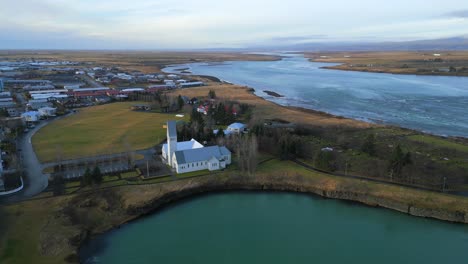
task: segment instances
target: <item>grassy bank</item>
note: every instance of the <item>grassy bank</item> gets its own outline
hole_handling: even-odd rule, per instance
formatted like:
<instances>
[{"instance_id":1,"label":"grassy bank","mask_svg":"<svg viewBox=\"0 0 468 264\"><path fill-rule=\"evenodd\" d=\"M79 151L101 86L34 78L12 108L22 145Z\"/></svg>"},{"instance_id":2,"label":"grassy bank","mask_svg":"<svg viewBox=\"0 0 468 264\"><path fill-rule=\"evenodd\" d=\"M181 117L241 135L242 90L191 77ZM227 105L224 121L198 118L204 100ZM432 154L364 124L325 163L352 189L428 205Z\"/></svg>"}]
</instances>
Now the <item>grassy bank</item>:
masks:
<instances>
[{"instance_id":1,"label":"grassy bank","mask_svg":"<svg viewBox=\"0 0 468 264\"><path fill-rule=\"evenodd\" d=\"M55 121L38 131L32 140L34 148L41 162L47 162L54 161L59 154L64 159L68 159L114 153L118 153L126 151L130 149L134 150L148 148L157 144L165 138L166 131L163 127L167 120L171 119L184 120L184 118L176 118L174 114L166 114L131 111L130 106L139 102L127 102L123 103L116 103L80 109L77 114Z\"/></svg>"},{"instance_id":2,"label":"grassy bank","mask_svg":"<svg viewBox=\"0 0 468 264\"><path fill-rule=\"evenodd\" d=\"M235 171L227 171L219 174L203 175L191 178L183 178L161 183L122 186L109 189L91 189L71 195L29 201L1 208L8 227L1 238L0 263L62 263L76 259L77 250L80 242L88 236L106 231L154 210L164 204L192 194L209 191L237 189L297 191L316 194L327 197L356 201L370 205L386 207L403 212L417 215L416 212L423 212L426 216L453 221L459 221L463 218L467 221L468 209L468 199L453 196L358 180L347 179L310 171L292 162L274 159L260 164L256 176L251 177L241 176ZM460 214L462 218L455 218Z\"/></svg>"},{"instance_id":3,"label":"grassy bank","mask_svg":"<svg viewBox=\"0 0 468 264\"><path fill-rule=\"evenodd\" d=\"M437 51L415 52L389 51L387 52L336 52L314 53L306 53L306 57L310 58L312 61L336 63L342 63L341 65L326 67L330 69L370 72L382 72L396 74L437 75L452 76L468 76L468 51ZM438 53L438 57L433 55Z\"/></svg>"}]
</instances>

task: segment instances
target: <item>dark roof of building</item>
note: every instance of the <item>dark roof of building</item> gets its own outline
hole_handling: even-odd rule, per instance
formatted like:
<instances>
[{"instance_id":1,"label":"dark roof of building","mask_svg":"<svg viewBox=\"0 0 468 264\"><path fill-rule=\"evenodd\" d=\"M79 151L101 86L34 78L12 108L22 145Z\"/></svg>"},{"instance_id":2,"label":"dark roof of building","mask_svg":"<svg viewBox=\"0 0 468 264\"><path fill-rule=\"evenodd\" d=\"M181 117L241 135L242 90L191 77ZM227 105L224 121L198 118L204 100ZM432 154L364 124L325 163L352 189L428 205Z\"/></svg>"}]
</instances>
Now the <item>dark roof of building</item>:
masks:
<instances>
[{"instance_id":1,"label":"dark roof of building","mask_svg":"<svg viewBox=\"0 0 468 264\"><path fill-rule=\"evenodd\" d=\"M231 154L231 153L226 147L213 146L207 147L194 149L190 149L178 151L175 152L176 159L178 164L183 164L190 163L194 162L207 161L214 157L217 159L221 159L223 156L227 156Z\"/></svg>"}]
</instances>

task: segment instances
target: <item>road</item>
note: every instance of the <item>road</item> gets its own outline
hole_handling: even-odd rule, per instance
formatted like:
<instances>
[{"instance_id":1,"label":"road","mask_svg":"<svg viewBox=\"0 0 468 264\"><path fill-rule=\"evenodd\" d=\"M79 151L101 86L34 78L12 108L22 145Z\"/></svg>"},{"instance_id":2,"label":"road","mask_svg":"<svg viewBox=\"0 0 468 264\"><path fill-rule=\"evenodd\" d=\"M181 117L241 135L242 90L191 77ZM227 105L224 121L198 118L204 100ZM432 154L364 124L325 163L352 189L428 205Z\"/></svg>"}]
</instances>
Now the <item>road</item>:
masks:
<instances>
[{"instance_id":1,"label":"road","mask_svg":"<svg viewBox=\"0 0 468 264\"><path fill-rule=\"evenodd\" d=\"M31 140L35 133L52 121L60 119L72 114L71 112L70 114L41 122L34 128L29 130L28 132L17 138L17 144L21 159L23 164L24 174L23 173L24 186L23 190L19 192L6 197L1 197L0 201L8 203L21 201L37 195L47 188L48 184L48 176L42 173L43 168L42 165L38 159L33 147Z\"/></svg>"}]
</instances>

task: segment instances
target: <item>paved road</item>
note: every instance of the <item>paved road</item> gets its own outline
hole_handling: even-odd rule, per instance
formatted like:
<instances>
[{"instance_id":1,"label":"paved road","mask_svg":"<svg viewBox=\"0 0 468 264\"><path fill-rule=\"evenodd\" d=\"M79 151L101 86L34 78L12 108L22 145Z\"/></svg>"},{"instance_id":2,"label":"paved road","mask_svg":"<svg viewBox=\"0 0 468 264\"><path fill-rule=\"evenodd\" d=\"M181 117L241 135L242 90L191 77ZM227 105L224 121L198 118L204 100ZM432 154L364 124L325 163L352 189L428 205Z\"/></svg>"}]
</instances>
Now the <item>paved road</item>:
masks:
<instances>
[{"instance_id":1,"label":"paved road","mask_svg":"<svg viewBox=\"0 0 468 264\"><path fill-rule=\"evenodd\" d=\"M42 173L43 168L37 157L37 156L33 148L31 140L35 133L52 121L57 120L69 115L69 114L53 119L43 121L34 128L28 131L28 132L17 138L17 144L23 165L24 172L23 176L24 184L23 190L19 192L6 197L0 197L0 201L9 203L11 202L15 202L30 198L42 192L48 185L48 176Z\"/></svg>"}]
</instances>

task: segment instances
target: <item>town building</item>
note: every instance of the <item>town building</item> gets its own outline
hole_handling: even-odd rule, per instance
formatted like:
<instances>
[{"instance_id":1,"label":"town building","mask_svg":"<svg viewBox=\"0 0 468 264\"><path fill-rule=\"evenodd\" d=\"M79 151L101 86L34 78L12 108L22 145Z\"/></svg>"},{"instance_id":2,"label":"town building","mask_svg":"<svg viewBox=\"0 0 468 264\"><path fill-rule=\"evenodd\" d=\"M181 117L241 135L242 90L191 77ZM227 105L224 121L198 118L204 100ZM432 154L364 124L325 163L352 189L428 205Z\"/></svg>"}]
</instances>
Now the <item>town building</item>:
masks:
<instances>
[{"instance_id":1,"label":"town building","mask_svg":"<svg viewBox=\"0 0 468 264\"><path fill-rule=\"evenodd\" d=\"M227 132L229 134L236 134L243 133L245 131L247 126L245 124L241 123L234 123L230 125L229 125L226 130L225 133Z\"/></svg>"},{"instance_id":2,"label":"town building","mask_svg":"<svg viewBox=\"0 0 468 264\"><path fill-rule=\"evenodd\" d=\"M177 173L184 173L203 170L209 170L211 171L223 169L227 166L231 164L231 152L226 147L214 146L205 147L194 139L183 142L177 142L177 136L176 121L167 121L167 143L162 146L162 157L165 163L172 167Z\"/></svg>"},{"instance_id":3,"label":"town building","mask_svg":"<svg viewBox=\"0 0 468 264\"><path fill-rule=\"evenodd\" d=\"M187 82L185 83L181 83L180 86L182 88L197 87L206 85L203 83L205 82Z\"/></svg>"},{"instance_id":4,"label":"town building","mask_svg":"<svg viewBox=\"0 0 468 264\"><path fill-rule=\"evenodd\" d=\"M49 99L51 98L41 98L39 99L33 99L28 101L27 106L32 109L39 109L45 107L52 107L52 104Z\"/></svg>"},{"instance_id":5,"label":"town building","mask_svg":"<svg viewBox=\"0 0 468 264\"><path fill-rule=\"evenodd\" d=\"M226 136L228 135L244 133L245 132L247 127L245 124L239 123L234 123L230 125L223 131ZM217 134L219 130L215 130L212 132L216 135Z\"/></svg>"},{"instance_id":6,"label":"town building","mask_svg":"<svg viewBox=\"0 0 468 264\"><path fill-rule=\"evenodd\" d=\"M25 122L30 122L30 123L34 122L38 122L40 117L40 115L38 111L29 111L27 112L26 112L21 115Z\"/></svg>"},{"instance_id":7,"label":"town building","mask_svg":"<svg viewBox=\"0 0 468 264\"><path fill-rule=\"evenodd\" d=\"M42 117L51 117L56 115L56 108L50 107L45 107L38 109L39 115Z\"/></svg>"}]
</instances>

